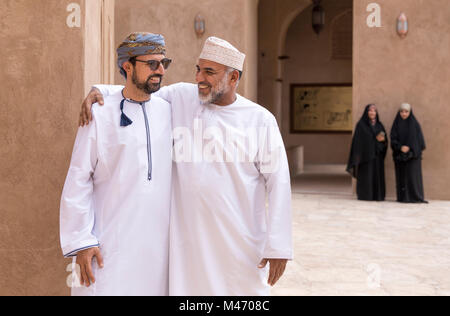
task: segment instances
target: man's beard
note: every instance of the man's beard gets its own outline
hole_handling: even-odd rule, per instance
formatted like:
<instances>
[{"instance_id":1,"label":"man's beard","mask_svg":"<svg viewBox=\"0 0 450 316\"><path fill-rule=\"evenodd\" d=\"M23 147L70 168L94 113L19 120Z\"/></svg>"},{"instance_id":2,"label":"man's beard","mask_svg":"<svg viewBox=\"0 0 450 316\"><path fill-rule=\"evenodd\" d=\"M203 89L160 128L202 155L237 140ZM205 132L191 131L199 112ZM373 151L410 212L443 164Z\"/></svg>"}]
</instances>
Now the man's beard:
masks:
<instances>
[{"instance_id":1,"label":"man's beard","mask_svg":"<svg viewBox=\"0 0 450 316\"><path fill-rule=\"evenodd\" d=\"M139 82L135 71L133 71L132 79L132 83L140 90L146 94L150 95L160 90L161 86L162 79L162 75L153 75L148 78L145 82ZM156 77L161 78L160 82L156 84L150 82L151 79Z\"/></svg>"},{"instance_id":2,"label":"man's beard","mask_svg":"<svg viewBox=\"0 0 450 316\"><path fill-rule=\"evenodd\" d=\"M211 87L211 92L207 95L202 95L199 90L199 96L201 104L214 104L221 100L225 94L229 91L230 88L227 81L229 77L225 75L221 81L218 84L217 88L215 89ZM199 84L204 84L209 85L206 83L201 83Z\"/></svg>"}]
</instances>

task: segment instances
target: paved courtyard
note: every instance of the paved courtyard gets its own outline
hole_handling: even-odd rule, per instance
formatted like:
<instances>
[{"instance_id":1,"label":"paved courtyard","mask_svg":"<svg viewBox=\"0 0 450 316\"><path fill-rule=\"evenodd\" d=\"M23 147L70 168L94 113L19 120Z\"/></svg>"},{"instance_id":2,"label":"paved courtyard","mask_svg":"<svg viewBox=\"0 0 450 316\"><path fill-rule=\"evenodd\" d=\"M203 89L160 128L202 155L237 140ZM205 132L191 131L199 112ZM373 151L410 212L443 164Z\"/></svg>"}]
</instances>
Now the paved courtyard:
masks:
<instances>
[{"instance_id":1,"label":"paved courtyard","mask_svg":"<svg viewBox=\"0 0 450 316\"><path fill-rule=\"evenodd\" d=\"M429 205L406 205L393 202L361 202L346 194L342 195L298 193L294 189L293 200L293 216L295 260L289 264L285 276L272 291L272 295L450 295L450 202L431 201Z\"/></svg>"}]
</instances>

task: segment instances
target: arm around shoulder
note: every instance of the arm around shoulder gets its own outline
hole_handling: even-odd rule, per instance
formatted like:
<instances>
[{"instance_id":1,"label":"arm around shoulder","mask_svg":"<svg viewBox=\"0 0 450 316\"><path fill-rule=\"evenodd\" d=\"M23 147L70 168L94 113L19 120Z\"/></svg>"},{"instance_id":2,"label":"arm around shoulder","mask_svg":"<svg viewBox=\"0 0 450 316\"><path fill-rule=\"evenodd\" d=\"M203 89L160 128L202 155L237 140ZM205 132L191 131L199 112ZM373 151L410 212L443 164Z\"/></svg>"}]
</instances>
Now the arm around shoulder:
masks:
<instances>
[{"instance_id":1,"label":"arm around shoulder","mask_svg":"<svg viewBox=\"0 0 450 316\"><path fill-rule=\"evenodd\" d=\"M120 85L104 85L98 84L100 85L94 85L93 88L96 88L103 96L105 98L118 92L124 89L124 86Z\"/></svg>"}]
</instances>

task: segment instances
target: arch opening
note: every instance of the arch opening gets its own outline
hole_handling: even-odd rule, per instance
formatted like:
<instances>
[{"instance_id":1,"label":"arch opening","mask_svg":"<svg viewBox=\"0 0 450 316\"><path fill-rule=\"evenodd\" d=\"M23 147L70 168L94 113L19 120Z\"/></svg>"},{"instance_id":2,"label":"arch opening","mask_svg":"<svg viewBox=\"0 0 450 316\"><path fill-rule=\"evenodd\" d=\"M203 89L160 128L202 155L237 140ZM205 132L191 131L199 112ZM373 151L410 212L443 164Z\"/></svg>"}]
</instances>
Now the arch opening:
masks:
<instances>
[{"instance_id":1,"label":"arch opening","mask_svg":"<svg viewBox=\"0 0 450 316\"><path fill-rule=\"evenodd\" d=\"M311 23L313 5L311 1L281 1L261 0L259 6L259 59L258 102L271 110L277 118L282 131L289 157L295 190L297 186L303 191L335 191L341 193L352 194L352 180L345 172L345 168L351 143L353 125L352 118L353 104L351 95L353 78L353 60L352 56L353 38L353 0L345 0L337 2L332 0L322 0L321 4L326 13L326 23L322 32L318 35L314 33ZM306 108L312 113L298 110L303 106L294 100L293 91L295 85L304 85L312 89L317 85L330 85L319 93L330 93L333 85L340 86L349 85L347 89L338 89L337 94L348 94L345 98L336 102L323 103L321 99L315 108L312 105ZM334 117L334 120L346 121L340 128L330 128L323 121ZM301 127L309 120L321 121L312 131ZM269 28L267 22L270 15L272 23ZM338 103L346 103L345 107L339 107Z\"/></svg>"}]
</instances>

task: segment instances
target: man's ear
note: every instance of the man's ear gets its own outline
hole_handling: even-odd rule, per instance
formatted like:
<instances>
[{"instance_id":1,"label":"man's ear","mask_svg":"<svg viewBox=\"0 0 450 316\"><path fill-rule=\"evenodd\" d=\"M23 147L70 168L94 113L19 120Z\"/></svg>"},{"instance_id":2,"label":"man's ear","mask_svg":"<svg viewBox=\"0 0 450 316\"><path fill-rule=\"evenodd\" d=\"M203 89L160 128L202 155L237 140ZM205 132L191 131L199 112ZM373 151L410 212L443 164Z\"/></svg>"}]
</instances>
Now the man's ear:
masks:
<instances>
[{"instance_id":1,"label":"man's ear","mask_svg":"<svg viewBox=\"0 0 450 316\"><path fill-rule=\"evenodd\" d=\"M233 83L237 83L239 80L239 71L235 70L231 73L231 80Z\"/></svg>"},{"instance_id":2,"label":"man's ear","mask_svg":"<svg viewBox=\"0 0 450 316\"><path fill-rule=\"evenodd\" d=\"M127 61L124 64L123 62L123 66L122 66L126 73L129 75L131 74L133 69L133 64L132 66L131 62Z\"/></svg>"}]
</instances>

